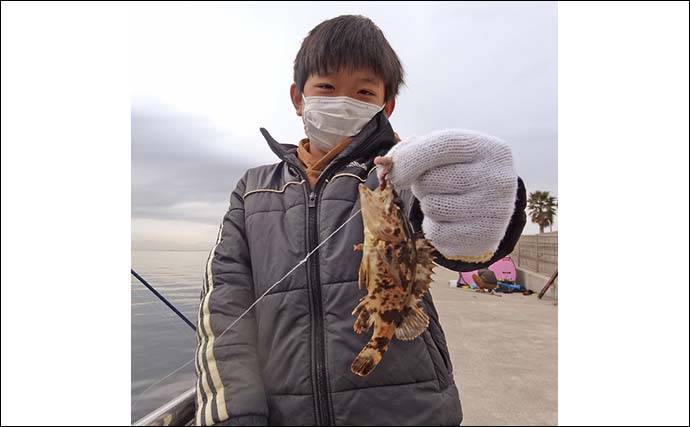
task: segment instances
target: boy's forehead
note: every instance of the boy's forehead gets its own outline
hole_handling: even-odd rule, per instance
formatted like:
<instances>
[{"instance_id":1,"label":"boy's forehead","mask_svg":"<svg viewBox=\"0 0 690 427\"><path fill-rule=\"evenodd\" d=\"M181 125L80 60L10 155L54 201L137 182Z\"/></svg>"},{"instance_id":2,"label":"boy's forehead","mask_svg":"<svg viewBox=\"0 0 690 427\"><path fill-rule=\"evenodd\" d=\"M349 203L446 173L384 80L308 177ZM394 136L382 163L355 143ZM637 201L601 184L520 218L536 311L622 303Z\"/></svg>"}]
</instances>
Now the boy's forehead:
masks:
<instances>
[{"instance_id":1,"label":"boy's forehead","mask_svg":"<svg viewBox=\"0 0 690 427\"><path fill-rule=\"evenodd\" d=\"M313 74L314 77L347 79L355 80L368 83L372 83L377 84L382 82L381 78L380 78L372 71L368 69L364 68L362 69L342 69L336 72L330 71L326 73L322 74L316 73Z\"/></svg>"}]
</instances>

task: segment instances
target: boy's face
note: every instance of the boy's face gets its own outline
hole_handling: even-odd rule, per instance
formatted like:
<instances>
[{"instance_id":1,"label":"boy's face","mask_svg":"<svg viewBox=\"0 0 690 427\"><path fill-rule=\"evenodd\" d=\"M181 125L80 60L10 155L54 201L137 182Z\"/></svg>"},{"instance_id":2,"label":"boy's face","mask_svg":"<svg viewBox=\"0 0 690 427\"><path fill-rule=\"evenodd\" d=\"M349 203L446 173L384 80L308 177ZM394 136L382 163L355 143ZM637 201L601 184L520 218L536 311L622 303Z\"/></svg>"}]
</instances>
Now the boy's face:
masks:
<instances>
[{"instance_id":1,"label":"boy's face","mask_svg":"<svg viewBox=\"0 0 690 427\"><path fill-rule=\"evenodd\" d=\"M305 97L312 96L344 96L380 106L384 104L385 92L384 82L371 71L365 69L353 70L344 70L328 75L319 75L313 74L306 79L303 93ZM290 95L298 116L302 116L303 108L302 94L298 90L294 82L290 89ZM385 114L390 117L395 107L395 97L387 101L384 107Z\"/></svg>"}]
</instances>

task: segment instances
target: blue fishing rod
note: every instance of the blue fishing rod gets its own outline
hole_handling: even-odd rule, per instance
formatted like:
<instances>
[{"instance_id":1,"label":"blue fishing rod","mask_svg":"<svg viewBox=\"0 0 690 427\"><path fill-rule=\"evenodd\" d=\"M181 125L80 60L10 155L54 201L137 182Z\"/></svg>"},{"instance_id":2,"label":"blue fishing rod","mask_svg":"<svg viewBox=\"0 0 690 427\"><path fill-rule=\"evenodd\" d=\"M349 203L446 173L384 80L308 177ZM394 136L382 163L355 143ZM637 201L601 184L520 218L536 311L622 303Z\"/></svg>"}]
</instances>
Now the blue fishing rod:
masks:
<instances>
[{"instance_id":1,"label":"blue fishing rod","mask_svg":"<svg viewBox=\"0 0 690 427\"><path fill-rule=\"evenodd\" d=\"M135 277L156 296L174 312L186 323L196 332L196 326L181 312L169 301L161 294L141 276L133 269L131 269L131 274Z\"/></svg>"}]
</instances>

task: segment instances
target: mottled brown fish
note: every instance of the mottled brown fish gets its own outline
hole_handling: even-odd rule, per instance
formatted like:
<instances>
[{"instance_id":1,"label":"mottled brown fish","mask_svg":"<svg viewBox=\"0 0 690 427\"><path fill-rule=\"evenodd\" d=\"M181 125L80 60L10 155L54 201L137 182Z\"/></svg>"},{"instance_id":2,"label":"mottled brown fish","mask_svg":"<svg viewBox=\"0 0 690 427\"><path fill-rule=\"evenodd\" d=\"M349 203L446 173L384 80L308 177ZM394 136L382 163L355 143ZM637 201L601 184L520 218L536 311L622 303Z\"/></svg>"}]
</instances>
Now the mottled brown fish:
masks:
<instances>
[{"instance_id":1,"label":"mottled brown fish","mask_svg":"<svg viewBox=\"0 0 690 427\"><path fill-rule=\"evenodd\" d=\"M421 299L430 287L433 264L433 246L419 234L413 234L410 223L403 210L401 202L391 185L385 185L385 180L383 185L374 191L361 184L359 188L364 228L364 243L355 246L355 250L364 250L359 272L359 288L366 281L367 295L362 298L352 314L358 316L354 324L355 333L361 334L374 326L373 336L354 360L351 366L352 372L360 376L366 376L374 370L387 350L393 336L400 340L413 340L423 333L429 325L429 319L422 306Z\"/></svg>"}]
</instances>

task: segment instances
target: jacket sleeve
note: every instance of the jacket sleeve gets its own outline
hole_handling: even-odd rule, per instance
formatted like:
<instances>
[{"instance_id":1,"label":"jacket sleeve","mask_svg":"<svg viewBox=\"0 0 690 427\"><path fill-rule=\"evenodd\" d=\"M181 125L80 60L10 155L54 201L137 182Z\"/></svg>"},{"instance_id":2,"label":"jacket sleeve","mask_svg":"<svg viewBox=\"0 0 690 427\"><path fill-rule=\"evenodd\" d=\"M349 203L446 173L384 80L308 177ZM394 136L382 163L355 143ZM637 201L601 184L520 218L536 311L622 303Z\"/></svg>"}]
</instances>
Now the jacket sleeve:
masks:
<instances>
[{"instance_id":1,"label":"jacket sleeve","mask_svg":"<svg viewBox=\"0 0 690 427\"><path fill-rule=\"evenodd\" d=\"M436 263L452 270L460 272L471 271L487 267L511 253L517 243L526 224L526 191L524 183L522 179L518 177L518 185L516 195L514 211L508 226L496 252L489 261L481 263L466 262L448 259L435 250ZM406 204L409 210L408 214L414 230L418 231L422 229L422 223L424 216L421 210L419 200L416 199L409 190L405 190L406 194L400 197L410 202Z\"/></svg>"},{"instance_id":2,"label":"jacket sleeve","mask_svg":"<svg viewBox=\"0 0 690 427\"><path fill-rule=\"evenodd\" d=\"M245 175L232 193L229 208L224 216L215 245L209 255L205 268L204 283L198 316L197 335L198 340L195 358L197 377L197 394L196 425L268 425L268 410L257 353L257 328L254 312L250 311L230 329L226 330L253 302L255 297L248 243L245 230L245 220L243 196L245 189Z\"/></svg>"}]
</instances>

